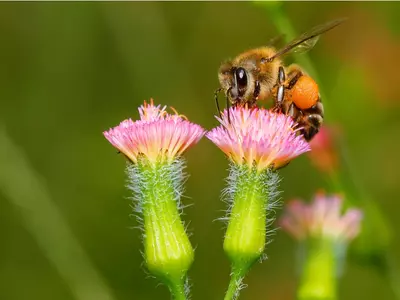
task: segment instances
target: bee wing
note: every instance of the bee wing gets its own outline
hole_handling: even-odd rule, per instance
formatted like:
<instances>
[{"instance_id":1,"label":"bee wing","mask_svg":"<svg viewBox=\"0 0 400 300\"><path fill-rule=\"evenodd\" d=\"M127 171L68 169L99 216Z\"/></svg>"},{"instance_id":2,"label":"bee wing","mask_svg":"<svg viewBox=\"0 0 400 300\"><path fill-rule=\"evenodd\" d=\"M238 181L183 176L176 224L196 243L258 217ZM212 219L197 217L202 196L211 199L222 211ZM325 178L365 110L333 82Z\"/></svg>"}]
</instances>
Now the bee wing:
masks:
<instances>
[{"instance_id":1,"label":"bee wing","mask_svg":"<svg viewBox=\"0 0 400 300\"><path fill-rule=\"evenodd\" d=\"M344 17L343 19L339 19L322 24L315 27L304 33L290 42L285 46L281 49L273 56L265 59L267 61L272 61L274 58L291 53L303 53L309 50L314 47L318 40L320 35L334 28L339 25L346 20Z\"/></svg>"}]
</instances>

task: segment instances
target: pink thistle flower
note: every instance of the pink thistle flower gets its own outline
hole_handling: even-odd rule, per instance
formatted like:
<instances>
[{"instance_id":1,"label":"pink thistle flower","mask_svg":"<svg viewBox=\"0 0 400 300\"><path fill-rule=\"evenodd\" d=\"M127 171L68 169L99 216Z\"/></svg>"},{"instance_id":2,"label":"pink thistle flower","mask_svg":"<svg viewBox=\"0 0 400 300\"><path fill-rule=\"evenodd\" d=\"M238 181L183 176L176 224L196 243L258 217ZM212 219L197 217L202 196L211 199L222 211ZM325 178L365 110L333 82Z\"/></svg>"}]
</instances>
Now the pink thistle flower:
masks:
<instances>
[{"instance_id":1,"label":"pink thistle flower","mask_svg":"<svg viewBox=\"0 0 400 300\"><path fill-rule=\"evenodd\" d=\"M151 99L150 104L145 103L139 107L140 120L134 121L130 119L122 121L119 125L104 132L103 133L107 140L130 160L136 164L139 156L143 155L149 160L153 162L166 160L171 161L176 157L181 155L191 146L197 143L205 133L204 129L198 125L188 121L183 116L176 114L170 114L166 112L166 106L161 107L161 105L155 106Z\"/></svg>"},{"instance_id":2,"label":"pink thistle flower","mask_svg":"<svg viewBox=\"0 0 400 300\"><path fill-rule=\"evenodd\" d=\"M318 193L311 204L307 204L299 200L293 200L287 204L285 215L280 220L281 226L289 233L299 240L304 240L308 238L329 238L338 241L348 242L353 239L359 234L362 216L362 212L358 209L348 209L343 215L341 212L343 203L343 199L339 195L327 196L322 193Z\"/></svg>"},{"instance_id":3,"label":"pink thistle flower","mask_svg":"<svg viewBox=\"0 0 400 300\"><path fill-rule=\"evenodd\" d=\"M222 124L209 132L205 135L215 144L235 163L240 165L247 164L250 168L256 165L258 171L264 170L270 166L277 168L283 166L293 159L301 154L310 150L310 146L298 132L294 129L295 125L291 117L278 113L272 112L268 110L255 108L251 109L240 107L234 107L229 109L229 121L228 118L228 110L224 111L221 118L216 119Z\"/></svg>"}]
</instances>

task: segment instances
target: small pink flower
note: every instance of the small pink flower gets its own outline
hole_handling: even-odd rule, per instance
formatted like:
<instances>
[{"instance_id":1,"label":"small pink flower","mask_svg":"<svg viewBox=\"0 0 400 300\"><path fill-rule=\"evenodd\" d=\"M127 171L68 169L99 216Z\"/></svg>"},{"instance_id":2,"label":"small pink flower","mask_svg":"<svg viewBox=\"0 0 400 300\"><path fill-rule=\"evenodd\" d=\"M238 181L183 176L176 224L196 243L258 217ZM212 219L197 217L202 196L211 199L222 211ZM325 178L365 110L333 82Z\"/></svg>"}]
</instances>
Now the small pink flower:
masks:
<instances>
[{"instance_id":1,"label":"small pink flower","mask_svg":"<svg viewBox=\"0 0 400 300\"><path fill-rule=\"evenodd\" d=\"M295 125L291 117L264 109L255 108L251 109L240 107L234 107L229 109L229 121L228 118L228 110L224 111L221 118L216 119L222 124L209 132L205 135L214 143L236 164L246 164L251 168L254 164L259 171L263 170L271 166L278 168L284 165L294 158L305 152L310 151L310 146L298 132L294 129Z\"/></svg>"},{"instance_id":2,"label":"small pink flower","mask_svg":"<svg viewBox=\"0 0 400 300\"><path fill-rule=\"evenodd\" d=\"M285 213L280 222L283 228L297 239L302 240L309 238L330 238L341 241L349 241L356 237L360 230L360 225L362 217L362 212L358 209L349 209L343 214L341 213L343 201L339 195L327 196L322 193L318 193L315 197L313 203L307 204L299 200L293 200L288 203Z\"/></svg>"},{"instance_id":3,"label":"small pink flower","mask_svg":"<svg viewBox=\"0 0 400 300\"><path fill-rule=\"evenodd\" d=\"M191 123L175 112L175 114L168 114L166 111L166 106L162 107L160 105L154 106L152 99L149 105L146 102L139 108L140 120L134 121L130 119L124 120L117 126L103 133L109 142L133 162L137 162L138 156L141 155L154 162L161 159L170 161L176 157L181 155L191 146L197 143L205 133L204 129L198 125Z\"/></svg>"}]
</instances>

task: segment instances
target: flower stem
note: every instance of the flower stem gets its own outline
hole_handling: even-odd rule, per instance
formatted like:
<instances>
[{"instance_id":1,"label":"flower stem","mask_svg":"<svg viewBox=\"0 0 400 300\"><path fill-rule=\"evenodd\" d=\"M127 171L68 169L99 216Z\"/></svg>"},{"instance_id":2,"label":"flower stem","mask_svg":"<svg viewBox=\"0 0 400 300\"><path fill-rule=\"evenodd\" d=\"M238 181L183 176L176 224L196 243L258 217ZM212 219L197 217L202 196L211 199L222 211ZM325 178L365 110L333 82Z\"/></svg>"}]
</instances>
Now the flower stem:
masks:
<instances>
[{"instance_id":1,"label":"flower stem","mask_svg":"<svg viewBox=\"0 0 400 300\"><path fill-rule=\"evenodd\" d=\"M231 278L229 284L228 289L224 298L224 300L230 300L237 299L239 295L240 290L242 287L242 283L243 277L240 271L240 269L236 269L232 266L233 272L232 270Z\"/></svg>"},{"instance_id":2,"label":"flower stem","mask_svg":"<svg viewBox=\"0 0 400 300\"><path fill-rule=\"evenodd\" d=\"M185 290L184 284L170 284L169 288L174 300L186 300L187 298Z\"/></svg>"}]
</instances>

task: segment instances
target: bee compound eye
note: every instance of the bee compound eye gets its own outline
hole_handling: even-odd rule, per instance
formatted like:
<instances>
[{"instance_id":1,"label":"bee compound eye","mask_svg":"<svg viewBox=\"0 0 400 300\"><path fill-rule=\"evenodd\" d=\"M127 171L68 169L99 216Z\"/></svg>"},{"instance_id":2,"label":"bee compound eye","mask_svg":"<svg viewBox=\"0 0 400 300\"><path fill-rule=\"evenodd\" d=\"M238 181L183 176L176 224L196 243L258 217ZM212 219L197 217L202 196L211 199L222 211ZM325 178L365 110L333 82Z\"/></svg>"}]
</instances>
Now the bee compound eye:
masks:
<instances>
[{"instance_id":1,"label":"bee compound eye","mask_svg":"<svg viewBox=\"0 0 400 300\"><path fill-rule=\"evenodd\" d=\"M241 68L236 69L235 73L236 77L236 80L239 87L246 87L247 85L247 75L245 69L240 67Z\"/></svg>"}]
</instances>

